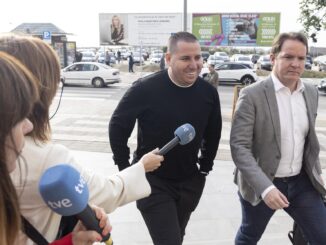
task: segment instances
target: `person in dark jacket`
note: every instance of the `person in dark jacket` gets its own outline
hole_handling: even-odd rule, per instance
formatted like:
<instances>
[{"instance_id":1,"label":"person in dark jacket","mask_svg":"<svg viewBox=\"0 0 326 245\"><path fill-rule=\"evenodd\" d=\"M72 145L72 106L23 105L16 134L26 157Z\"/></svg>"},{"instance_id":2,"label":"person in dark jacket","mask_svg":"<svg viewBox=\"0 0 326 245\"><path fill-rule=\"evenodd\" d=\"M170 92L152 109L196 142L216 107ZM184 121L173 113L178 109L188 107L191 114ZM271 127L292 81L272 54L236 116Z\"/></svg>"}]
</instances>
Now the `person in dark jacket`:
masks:
<instances>
[{"instance_id":1,"label":"person in dark jacket","mask_svg":"<svg viewBox=\"0 0 326 245\"><path fill-rule=\"evenodd\" d=\"M165 68L165 55L163 54L160 61L160 70L164 70Z\"/></svg>"},{"instance_id":2,"label":"person in dark jacket","mask_svg":"<svg viewBox=\"0 0 326 245\"><path fill-rule=\"evenodd\" d=\"M131 164L135 163L144 153L157 147L161 148L174 137L174 130L185 123L190 123L196 131L196 135L192 142L185 145L178 145L167 153L164 157L161 168L146 175L152 189L151 196L137 201L137 206L141 213L147 226L154 244L178 245L182 244L186 226L201 197L205 184L206 177L212 169L219 143L222 124L219 97L216 89L198 76L203 64L199 42L194 35L187 32L179 32L170 37L166 59L169 68L140 79L133 84L120 101L111 118L109 126L109 137L115 163L120 170L130 166L128 141L137 120L138 126L137 148Z\"/></svg>"},{"instance_id":3,"label":"person in dark jacket","mask_svg":"<svg viewBox=\"0 0 326 245\"><path fill-rule=\"evenodd\" d=\"M128 58L129 73L130 72L134 73L132 72L134 72L133 67L134 62L133 53L131 52Z\"/></svg>"}]
</instances>

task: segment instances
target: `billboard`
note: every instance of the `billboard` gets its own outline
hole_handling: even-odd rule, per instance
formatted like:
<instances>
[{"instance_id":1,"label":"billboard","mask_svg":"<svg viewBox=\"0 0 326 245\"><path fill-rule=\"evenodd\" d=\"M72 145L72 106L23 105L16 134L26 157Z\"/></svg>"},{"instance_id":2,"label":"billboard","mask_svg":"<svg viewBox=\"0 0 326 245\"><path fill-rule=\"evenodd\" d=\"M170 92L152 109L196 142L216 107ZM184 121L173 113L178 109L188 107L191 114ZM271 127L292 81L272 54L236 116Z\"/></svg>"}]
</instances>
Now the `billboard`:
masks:
<instances>
[{"instance_id":1,"label":"billboard","mask_svg":"<svg viewBox=\"0 0 326 245\"><path fill-rule=\"evenodd\" d=\"M202 46L271 46L273 40L276 35L279 34L280 26L280 13L194 13L192 17L192 32L198 39Z\"/></svg>"},{"instance_id":2,"label":"billboard","mask_svg":"<svg viewBox=\"0 0 326 245\"><path fill-rule=\"evenodd\" d=\"M123 14L101 13L99 16L100 40L100 45L132 45L155 46L166 46L169 37L174 33L182 30L182 13L176 14L172 13L164 14Z\"/></svg>"}]
</instances>

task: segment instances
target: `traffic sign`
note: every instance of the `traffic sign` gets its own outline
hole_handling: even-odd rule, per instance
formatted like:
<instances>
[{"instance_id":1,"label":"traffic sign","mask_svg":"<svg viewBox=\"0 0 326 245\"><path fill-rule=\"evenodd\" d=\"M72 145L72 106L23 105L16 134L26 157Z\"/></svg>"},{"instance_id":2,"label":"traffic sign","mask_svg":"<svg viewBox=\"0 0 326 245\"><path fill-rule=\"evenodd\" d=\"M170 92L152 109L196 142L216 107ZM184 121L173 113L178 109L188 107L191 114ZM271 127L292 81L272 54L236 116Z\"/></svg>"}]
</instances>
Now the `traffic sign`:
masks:
<instances>
[{"instance_id":1,"label":"traffic sign","mask_svg":"<svg viewBox=\"0 0 326 245\"><path fill-rule=\"evenodd\" d=\"M51 36L51 32L49 31L44 31L43 34L43 40L48 43L51 43L52 42L51 38L52 40Z\"/></svg>"}]
</instances>

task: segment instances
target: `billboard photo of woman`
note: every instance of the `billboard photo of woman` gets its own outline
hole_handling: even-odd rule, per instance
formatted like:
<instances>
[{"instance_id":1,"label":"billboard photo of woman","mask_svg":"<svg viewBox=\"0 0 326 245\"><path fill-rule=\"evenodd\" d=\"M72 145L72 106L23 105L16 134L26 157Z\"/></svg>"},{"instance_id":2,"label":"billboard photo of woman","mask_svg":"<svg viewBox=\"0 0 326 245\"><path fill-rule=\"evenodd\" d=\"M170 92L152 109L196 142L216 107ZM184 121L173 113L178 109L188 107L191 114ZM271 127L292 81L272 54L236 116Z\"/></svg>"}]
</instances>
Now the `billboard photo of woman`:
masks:
<instances>
[{"instance_id":1,"label":"billboard photo of woman","mask_svg":"<svg viewBox=\"0 0 326 245\"><path fill-rule=\"evenodd\" d=\"M112 18L111 29L111 42L116 45L122 44L119 42L124 39L124 26L121 22L121 20L119 16L115 15L114 14Z\"/></svg>"},{"instance_id":2,"label":"billboard photo of woman","mask_svg":"<svg viewBox=\"0 0 326 245\"><path fill-rule=\"evenodd\" d=\"M100 41L100 45L127 45L128 43L128 23L127 19L128 15L126 14L115 14L117 13L111 14L101 13L100 15L99 13Z\"/></svg>"}]
</instances>

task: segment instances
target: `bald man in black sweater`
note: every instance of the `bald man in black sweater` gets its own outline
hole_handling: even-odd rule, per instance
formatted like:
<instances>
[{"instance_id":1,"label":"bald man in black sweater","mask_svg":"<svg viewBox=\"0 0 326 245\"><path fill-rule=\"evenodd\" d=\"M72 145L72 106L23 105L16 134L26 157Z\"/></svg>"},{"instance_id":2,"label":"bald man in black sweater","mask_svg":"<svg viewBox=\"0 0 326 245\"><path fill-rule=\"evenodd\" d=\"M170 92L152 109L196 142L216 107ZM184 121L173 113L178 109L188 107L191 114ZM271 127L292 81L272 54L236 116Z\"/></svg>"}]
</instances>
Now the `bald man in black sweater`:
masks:
<instances>
[{"instance_id":1,"label":"bald man in black sweater","mask_svg":"<svg viewBox=\"0 0 326 245\"><path fill-rule=\"evenodd\" d=\"M158 147L162 147L173 138L175 129L188 122L195 128L196 134L194 140L185 145L178 145L166 154L161 167L153 172L147 174L147 178L153 191L150 196L137 202L137 206L141 213L149 230L150 234L155 245L178 245L182 244L186 226L192 213L195 209L200 199L205 183L206 177L212 169L220 139L222 124L219 97L215 88L198 76L202 67L202 60L199 43L192 34L185 32L179 32L170 37L166 59L169 68L136 81L123 97L112 116L109 127L109 136L114 160L120 170L130 166L129 159L130 152L127 144L137 119L138 125L137 149L134 153L132 164L136 162L146 153Z\"/></svg>"}]
</instances>

